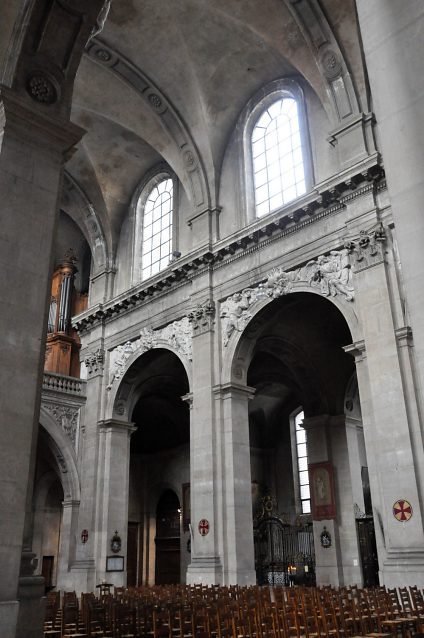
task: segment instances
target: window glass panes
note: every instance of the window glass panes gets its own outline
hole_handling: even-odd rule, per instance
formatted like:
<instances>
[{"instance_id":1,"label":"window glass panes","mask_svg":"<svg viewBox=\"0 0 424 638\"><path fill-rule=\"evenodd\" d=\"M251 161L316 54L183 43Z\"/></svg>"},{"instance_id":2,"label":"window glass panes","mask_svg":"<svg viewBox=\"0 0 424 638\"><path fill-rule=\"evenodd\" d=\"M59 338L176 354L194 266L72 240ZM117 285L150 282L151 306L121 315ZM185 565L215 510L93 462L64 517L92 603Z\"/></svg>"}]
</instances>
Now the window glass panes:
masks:
<instances>
[{"instance_id":1,"label":"window glass panes","mask_svg":"<svg viewBox=\"0 0 424 638\"><path fill-rule=\"evenodd\" d=\"M255 194L256 216L260 217L277 209L305 193L306 188L302 148L299 126L298 106L296 100L292 98L284 98L276 101L264 111L258 120L252 134L252 152Z\"/></svg>"},{"instance_id":2,"label":"window glass panes","mask_svg":"<svg viewBox=\"0 0 424 638\"><path fill-rule=\"evenodd\" d=\"M161 270L167 267L171 258L172 248L172 222L173 200L173 184L171 178L166 178L153 187L147 199L144 209L142 239L142 278L145 279L157 273Z\"/></svg>"},{"instance_id":3,"label":"window glass panes","mask_svg":"<svg viewBox=\"0 0 424 638\"><path fill-rule=\"evenodd\" d=\"M300 495L302 514L310 513L311 509L310 502L310 493L308 467L307 449L306 440L307 442L306 432L302 427L304 416L303 410L295 416L295 431L297 458L298 472L300 491Z\"/></svg>"}]
</instances>

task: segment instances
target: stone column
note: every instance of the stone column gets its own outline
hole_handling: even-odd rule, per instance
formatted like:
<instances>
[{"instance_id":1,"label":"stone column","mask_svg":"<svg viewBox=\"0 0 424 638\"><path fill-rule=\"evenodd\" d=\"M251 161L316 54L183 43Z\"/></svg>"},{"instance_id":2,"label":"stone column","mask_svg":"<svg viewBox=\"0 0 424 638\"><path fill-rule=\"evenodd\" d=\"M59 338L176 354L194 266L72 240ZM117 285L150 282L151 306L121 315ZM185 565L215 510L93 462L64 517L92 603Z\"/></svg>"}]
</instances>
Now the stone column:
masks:
<instances>
[{"instance_id":1,"label":"stone column","mask_svg":"<svg viewBox=\"0 0 424 638\"><path fill-rule=\"evenodd\" d=\"M358 378L376 532L381 584L390 586L424 584L424 539L419 468L424 464L422 442L416 423L417 407L408 378L408 348L403 347L408 331L396 329L392 300L396 292L390 288L388 274L389 265L385 263L385 250L384 237L380 232L380 241L369 241L364 236L353 252L353 261L356 296L356 307L365 340L344 349L356 356ZM393 507L396 501L405 499L412 504L413 516L407 521L398 521L393 514Z\"/></svg>"},{"instance_id":2,"label":"stone column","mask_svg":"<svg viewBox=\"0 0 424 638\"><path fill-rule=\"evenodd\" d=\"M256 584L256 577L254 557L252 499L251 468L249 430L248 402L253 396L256 389L235 384L227 384L213 388L220 405L221 432L219 454L222 459L222 471L223 543L224 564L223 569L223 581L225 585L235 584L244 585Z\"/></svg>"},{"instance_id":3,"label":"stone column","mask_svg":"<svg viewBox=\"0 0 424 638\"><path fill-rule=\"evenodd\" d=\"M100 435L99 446L99 465L100 469L98 503L96 567L96 576L98 581L107 580L117 586L126 586L126 566L128 522L130 448L130 437L135 428L131 423L110 419L99 422ZM106 557L112 555L124 557L124 571L118 572L106 573ZM116 532L121 540L121 548L115 552L111 549L111 540Z\"/></svg>"},{"instance_id":4,"label":"stone column","mask_svg":"<svg viewBox=\"0 0 424 638\"><path fill-rule=\"evenodd\" d=\"M15 637L18 608L18 583L27 496L30 504L32 495L32 477L30 473L30 458L37 430L41 396L41 383L50 286L51 256L62 167L64 156L80 138L83 132L80 128L36 108L4 86L1 90L0 120L3 133L0 156L0 216L2 220L0 235L0 296L3 301L0 317L0 329L5 338L2 345L1 388L0 408L4 425L0 430L0 458L2 470L0 481L0 563L2 567L0 586L0 624L3 638ZM32 625L23 630L26 636L40 635L41 627L27 609L26 616ZM26 594L22 590L22 596L28 596L29 579L34 570L29 559L25 579ZM44 588L40 585L34 581L37 595Z\"/></svg>"},{"instance_id":5,"label":"stone column","mask_svg":"<svg viewBox=\"0 0 424 638\"><path fill-rule=\"evenodd\" d=\"M57 574L57 582L56 586L57 590L73 590L73 583L70 577L70 566L75 558L77 535L77 530L79 506L80 502L72 500L67 500L63 502L62 517L60 535ZM77 540L81 541L80 536Z\"/></svg>"},{"instance_id":6,"label":"stone column","mask_svg":"<svg viewBox=\"0 0 424 638\"><path fill-rule=\"evenodd\" d=\"M198 306L190 316L193 329L193 360L192 401L190 432L190 473L191 495L191 562L187 571L187 583L218 584L222 582L222 566L219 554L219 524L217 514L221 505L217 500L216 480L217 470L215 423L215 410L213 393L214 365L213 319L214 313L214 303L208 302ZM207 521L209 527L207 535L202 535L199 530L199 521Z\"/></svg>"},{"instance_id":7,"label":"stone column","mask_svg":"<svg viewBox=\"0 0 424 638\"><path fill-rule=\"evenodd\" d=\"M416 364L416 383L422 412L424 384L424 288L422 284L424 271L423 241L424 227L423 203L424 199L424 77L422 63L424 57L424 41L422 34L424 27L424 5L421 0L409 0L405 3L394 0L357 0L357 9L373 103L378 125L378 137L381 145L402 268L402 276L406 294L406 323L412 327Z\"/></svg>"},{"instance_id":8,"label":"stone column","mask_svg":"<svg viewBox=\"0 0 424 638\"><path fill-rule=\"evenodd\" d=\"M327 520L313 521L314 540L316 563L316 577L317 585L331 584L336 586L343 584L343 580L341 562L340 546L337 521L329 519ZM331 447L328 429L329 423L329 415L321 415L313 417L304 417L303 426L307 433L308 464L330 461L332 461L331 454ZM325 527L329 533L332 541L330 547L323 548L321 545L321 534Z\"/></svg>"}]
</instances>

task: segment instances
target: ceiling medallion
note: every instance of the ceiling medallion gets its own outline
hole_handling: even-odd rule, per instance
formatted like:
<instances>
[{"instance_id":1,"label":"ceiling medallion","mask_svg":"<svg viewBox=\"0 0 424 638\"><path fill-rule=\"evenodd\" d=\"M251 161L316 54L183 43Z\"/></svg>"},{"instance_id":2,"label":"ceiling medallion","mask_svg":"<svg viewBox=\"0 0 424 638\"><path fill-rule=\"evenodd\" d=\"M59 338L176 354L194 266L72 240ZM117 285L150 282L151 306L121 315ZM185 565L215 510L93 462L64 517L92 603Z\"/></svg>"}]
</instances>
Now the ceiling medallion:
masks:
<instances>
[{"instance_id":1,"label":"ceiling medallion","mask_svg":"<svg viewBox=\"0 0 424 638\"><path fill-rule=\"evenodd\" d=\"M55 103L58 98L58 90L55 85L55 84L44 72L36 72L28 76L26 84L26 89L31 98L41 103L49 105Z\"/></svg>"},{"instance_id":2,"label":"ceiling medallion","mask_svg":"<svg viewBox=\"0 0 424 638\"><path fill-rule=\"evenodd\" d=\"M342 70L342 66L336 53L336 52L329 48L322 56L322 62L324 69L325 76L329 79L335 79L341 74Z\"/></svg>"},{"instance_id":3,"label":"ceiling medallion","mask_svg":"<svg viewBox=\"0 0 424 638\"><path fill-rule=\"evenodd\" d=\"M104 62L108 62L112 57L111 53L105 49L97 49L95 53L95 56L100 60Z\"/></svg>"}]
</instances>

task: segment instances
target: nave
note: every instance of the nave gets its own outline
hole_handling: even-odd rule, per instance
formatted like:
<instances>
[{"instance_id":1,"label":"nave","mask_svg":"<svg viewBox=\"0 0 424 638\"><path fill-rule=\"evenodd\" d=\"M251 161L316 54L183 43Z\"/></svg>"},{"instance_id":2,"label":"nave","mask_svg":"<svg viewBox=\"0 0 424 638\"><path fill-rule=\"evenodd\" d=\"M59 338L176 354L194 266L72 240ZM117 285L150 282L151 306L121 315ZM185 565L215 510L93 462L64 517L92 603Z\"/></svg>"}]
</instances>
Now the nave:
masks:
<instances>
[{"instance_id":1,"label":"nave","mask_svg":"<svg viewBox=\"0 0 424 638\"><path fill-rule=\"evenodd\" d=\"M381 587L362 589L356 586L342 587L283 587L178 585L131 588L117 587L110 593L112 585L104 583L98 586L99 595L82 594L80 601L74 592L51 592L48 597L43 638L88 638L92 637L131 638L350 638L362 636L372 638L419 638L424 627L424 592L416 587L385 588Z\"/></svg>"}]
</instances>

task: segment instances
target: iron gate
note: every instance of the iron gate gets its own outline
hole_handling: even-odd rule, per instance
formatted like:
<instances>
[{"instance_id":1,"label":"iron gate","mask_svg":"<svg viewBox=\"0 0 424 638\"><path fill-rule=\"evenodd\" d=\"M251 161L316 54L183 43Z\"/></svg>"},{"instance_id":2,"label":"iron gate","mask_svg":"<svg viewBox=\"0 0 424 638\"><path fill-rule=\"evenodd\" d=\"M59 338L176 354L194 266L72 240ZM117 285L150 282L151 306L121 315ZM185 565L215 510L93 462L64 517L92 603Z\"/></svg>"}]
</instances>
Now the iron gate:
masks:
<instances>
[{"instance_id":1,"label":"iron gate","mask_svg":"<svg viewBox=\"0 0 424 638\"><path fill-rule=\"evenodd\" d=\"M283 585L287 586L296 584L315 585L315 558L312 523L308 517L299 517L294 525L289 523L283 517L277 515L272 497L267 496L262 499L262 512L255 521L254 529L255 562L258 585Z\"/></svg>"}]
</instances>

